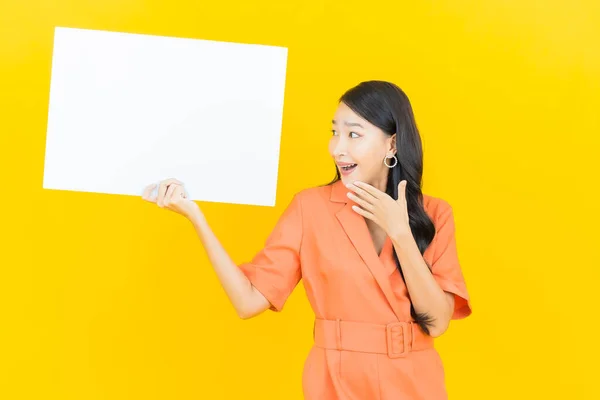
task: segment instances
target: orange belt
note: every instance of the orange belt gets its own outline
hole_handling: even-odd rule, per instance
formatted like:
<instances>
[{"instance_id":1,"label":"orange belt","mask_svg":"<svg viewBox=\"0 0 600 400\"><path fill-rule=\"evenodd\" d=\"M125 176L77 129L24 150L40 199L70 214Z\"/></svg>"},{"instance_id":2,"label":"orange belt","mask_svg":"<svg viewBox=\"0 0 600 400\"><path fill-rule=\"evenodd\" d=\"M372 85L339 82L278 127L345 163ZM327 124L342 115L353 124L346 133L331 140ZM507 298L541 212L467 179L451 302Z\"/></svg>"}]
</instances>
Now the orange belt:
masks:
<instances>
[{"instance_id":1,"label":"orange belt","mask_svg":"<svg viewBox=\"0 0 600 400\"><path fill-rule=\"evenodd\" d=\"M425 334L415 322L395 322L385 325L337 320L315 319L314 340L315 346L327 349L342 350L382 354L386 354L391 358L403 357L409 352L433 348L433 338Z\"/></svg>"}]
</instances>

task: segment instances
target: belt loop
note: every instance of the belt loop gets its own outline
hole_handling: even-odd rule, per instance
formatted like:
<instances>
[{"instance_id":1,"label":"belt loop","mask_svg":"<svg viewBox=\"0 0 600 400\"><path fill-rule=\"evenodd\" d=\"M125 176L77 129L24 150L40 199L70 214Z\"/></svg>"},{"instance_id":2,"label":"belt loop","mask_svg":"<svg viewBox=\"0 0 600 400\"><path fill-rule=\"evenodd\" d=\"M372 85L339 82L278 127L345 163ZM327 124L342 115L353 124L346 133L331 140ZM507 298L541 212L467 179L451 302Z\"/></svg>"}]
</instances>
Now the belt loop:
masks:
<instances>
[{"instance_id":1,"label":"belt loop","mask_svg":"<svg viewBox=\"0 0 600 400\"><path fill-rule=\"evenodd\" d=\"M339 319L336 319L336 344L337 350L341 350L342 349L341 342L341 319L337 318Z\"/></svg>"}]
</instances>

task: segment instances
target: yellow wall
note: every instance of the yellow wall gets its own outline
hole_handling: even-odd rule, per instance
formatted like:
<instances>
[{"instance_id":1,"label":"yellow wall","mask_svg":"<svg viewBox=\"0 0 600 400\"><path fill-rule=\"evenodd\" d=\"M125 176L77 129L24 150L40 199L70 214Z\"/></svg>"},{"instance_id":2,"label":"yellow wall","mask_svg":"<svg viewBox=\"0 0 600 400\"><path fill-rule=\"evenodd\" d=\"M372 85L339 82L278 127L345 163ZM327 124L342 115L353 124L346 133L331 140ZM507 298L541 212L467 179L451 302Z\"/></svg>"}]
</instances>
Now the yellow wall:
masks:
<instances>
[{"instance_id":1,"label":"yellow wall","mask_svg":"<svg viewBox=\"0 0 600 400\"><path fill-rule=\"evenodd\" d=\"M248 260L260 246L292 194L304 187L328 181L334 175L326 147L335 100L348 87L367 79L390 79L405 89L413 102L425 145L425 192L446 199L454 206L460 255L475 310L470 319L454 323L438 345L447 368L448 388L451 399L600 399L596 379L599 351L596 337L599 271L597 198L600 91L600 6L596 0L562 1L505 0L469 1L243 1L229 2L104 0L3 0L0 4L0 334L0 399L216 399L227 398L300 399L300 373L312 338L311 313L300 286L280 314L268 313L248 322L236 319L188 222L133 197L42 190L42 184L53 29L55 25L288 46L289 57L277 208L216 204L200 204L217 234L236 261Z\"/></svg>"}]
</instances>

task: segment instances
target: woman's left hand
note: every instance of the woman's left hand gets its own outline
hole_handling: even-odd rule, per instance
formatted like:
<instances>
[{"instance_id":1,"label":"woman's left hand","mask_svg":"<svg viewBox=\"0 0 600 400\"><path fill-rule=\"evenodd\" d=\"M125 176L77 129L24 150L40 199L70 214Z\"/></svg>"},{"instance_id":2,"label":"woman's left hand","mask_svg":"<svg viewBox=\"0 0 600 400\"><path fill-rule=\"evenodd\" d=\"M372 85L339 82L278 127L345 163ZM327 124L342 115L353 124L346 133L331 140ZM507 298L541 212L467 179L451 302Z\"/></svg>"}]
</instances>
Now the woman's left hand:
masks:
<instances>
[{"instance_id":1,"label":"woman's left hand","mask_svg":"<svg viewBox=\"0 0 600 400\"><path fill-rule=\"evenodd\" d=\"M406 184L406 180L402 180L398 186L398 200L395 200L387 194L364 182L357 181L352 184L348 184L347 188L353 191L348 193L348 197L358 204L352 207L355 212L375 222L386 232L389 237L401 237L407 235L412 235L409 222L405 192Z\"/></svg>"}]
</instances>

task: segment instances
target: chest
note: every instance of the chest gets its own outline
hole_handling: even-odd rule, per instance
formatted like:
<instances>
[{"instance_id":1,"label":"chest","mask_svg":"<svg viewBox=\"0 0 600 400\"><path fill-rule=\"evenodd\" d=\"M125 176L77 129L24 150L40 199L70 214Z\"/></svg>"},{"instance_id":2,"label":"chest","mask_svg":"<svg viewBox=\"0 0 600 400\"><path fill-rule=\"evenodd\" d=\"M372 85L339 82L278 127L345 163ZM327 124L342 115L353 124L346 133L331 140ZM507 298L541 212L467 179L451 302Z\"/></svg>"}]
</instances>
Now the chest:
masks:
<instances>
[{"instance_id":1,"label":"chest","mask_svg":"<svg viewBox=\"0 0 600 400\"><path fill-rule=\"evenodd\" d=\"M368 229L369 235L370 243L377 255L381 255L387 236L386 232L381 228L374 223L367 222L366 223Z\"/></svg>"},{"instance_id":2,"label":"chest","mask_svg":"<svg viewBox=\"0 0 600 400\"><path fill-rule=\"evenodd\" d=\"M322 215L317 219L312 220L306 225L301 254L301 262L304 280L310 280L315 277L326 282L338 284L356 282L373 281L373 275L371 269L391 270L395 268L394 260L385 249L389 245L385 231L379 227L371 226L360 216L346 216L352 220L351 225L342 223L335 215Z\"/></svg>"}]
</instances>

